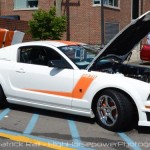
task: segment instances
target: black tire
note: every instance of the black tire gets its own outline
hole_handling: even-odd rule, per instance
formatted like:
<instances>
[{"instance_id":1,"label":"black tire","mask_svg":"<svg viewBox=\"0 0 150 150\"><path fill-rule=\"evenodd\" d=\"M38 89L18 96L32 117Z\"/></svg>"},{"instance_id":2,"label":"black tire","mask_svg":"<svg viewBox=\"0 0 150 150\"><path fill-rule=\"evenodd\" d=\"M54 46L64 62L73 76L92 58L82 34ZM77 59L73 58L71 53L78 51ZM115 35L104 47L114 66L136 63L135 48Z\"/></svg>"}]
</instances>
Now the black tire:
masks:
<instances>
[{"instance_id":1,"label":"black tire","mask_svg":"<svg viewBox=\"0 0 150 150\"><path fill-rule=\"evenodd\" d=\"M128 129L131 129L131 125L133 117L133 108L132 104L126 96L126 95L116 90L108 89L99 94L96 101L96 102L94 106L95 114L99 124L104 128L111 131L124 131Z\"/></svg>"},{"instance_id":2,"label":"black tire","mask_svg":"<svg viewBox=\"0 0 150 150\"><path fill-rule=\"evenodd\" d=\"M2 88L0 84L0 109L5 108L8 104L6 98L6 97Z\"/></svg>"}]
</instances>

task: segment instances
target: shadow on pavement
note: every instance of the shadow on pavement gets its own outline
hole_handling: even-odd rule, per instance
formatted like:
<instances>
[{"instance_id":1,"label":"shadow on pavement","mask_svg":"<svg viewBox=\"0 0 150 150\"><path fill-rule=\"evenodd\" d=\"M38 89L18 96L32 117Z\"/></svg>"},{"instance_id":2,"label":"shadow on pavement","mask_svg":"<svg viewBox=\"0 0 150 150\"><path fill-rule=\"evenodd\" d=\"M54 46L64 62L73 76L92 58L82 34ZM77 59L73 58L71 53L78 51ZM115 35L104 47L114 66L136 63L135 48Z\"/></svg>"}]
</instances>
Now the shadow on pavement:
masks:
<instances>
[{"instance_id":1,"label":"shadow on pavement","mask_svg":"<svg viewBox=\"0 0 150 150\"><path fill-rule=\"evenodd\" d=\"M75 115L71 114L64 113L55 111L42 109L38 108L28 107L29 106L24 106L13 104L9 104L9 108L13 110L19 110L17 111L27 112L31 113L36 114L47 116L58 118L69 120L71 120L79 122L83 122L91 124L95 124L96 122L95 118L90 118L82 116Z\"/></svg>"},{"instance_id":2,"label":"shadow on pavement","mask_svg":"<svg viewBox=\"0 0 150 150\"><path fill-rule=\"evenodd\" d=\"M145 134L150 134L150 127L146 127L141 126L137 127L137 129L138 133Z\"/></svg>"}]
</instances>

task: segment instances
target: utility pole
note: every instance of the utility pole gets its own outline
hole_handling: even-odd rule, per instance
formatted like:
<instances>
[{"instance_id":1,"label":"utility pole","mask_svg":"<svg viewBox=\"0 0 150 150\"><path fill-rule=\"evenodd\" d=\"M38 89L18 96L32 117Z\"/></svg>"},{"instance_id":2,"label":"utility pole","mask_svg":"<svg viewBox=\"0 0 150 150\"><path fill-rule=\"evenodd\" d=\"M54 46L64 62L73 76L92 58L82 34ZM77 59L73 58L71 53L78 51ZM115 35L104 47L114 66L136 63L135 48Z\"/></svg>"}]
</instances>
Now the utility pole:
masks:
<instances>
[{"instance_id":1,"label":"utility pole","mask_svg":"<svg viewBox=\"0 0 150 150\"><path fill-rule=\"evenodd\" d=\"M105 47L104 46L104 0L101 0L101 48Z\"/></svg>"},{"instance_id":2,"label":"utility pole","mask_svg":"<svg viewBox=\"0 0 150 150\"><path fill-rule=\"evenodd\" d=\"M62 0L56 0L56 14L59 18L62 14L61 13Z\"/></svg>"},{"instance_id":3,"label":"utility pole","mask_svg":"<svg viewBox=\"0 0 150 150\"><path fill-rule=\"evenodd\" d=\"M0 17L1 15L1 0L0 1Z\"/></svg>"},{"instance_id":4,"label":"utility pole","mask_svg":"<svg viewBox=\"0 0 150 150\"><path fill-rule=\"evenodd\" d=\"M143 4L144 6L143 2L144 4L143 0L141 0L141 11L140 9L141 13L142 16L143 13Z\"/></svg>"}]
</instances>

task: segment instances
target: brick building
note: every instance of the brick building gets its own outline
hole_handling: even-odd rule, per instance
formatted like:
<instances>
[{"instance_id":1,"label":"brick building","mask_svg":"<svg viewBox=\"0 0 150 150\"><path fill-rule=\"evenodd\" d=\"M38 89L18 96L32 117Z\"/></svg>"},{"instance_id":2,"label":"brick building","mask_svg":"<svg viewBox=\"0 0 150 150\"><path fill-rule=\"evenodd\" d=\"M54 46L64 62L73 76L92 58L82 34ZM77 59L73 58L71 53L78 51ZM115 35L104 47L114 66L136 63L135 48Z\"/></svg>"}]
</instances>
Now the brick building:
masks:
<instances>
[{"instance_id":1,"label":"brick building","mask_svg":"<svg viewBox=\"0 0 150 150\"><path fill-rule=\"evenodd\" d=\"M67 25L68 25L67 31L63 38L68 40L77 41L93 44L101 44L101 0L62 0L62 14L67 15L68 21ZM104 0L104 38L105 44L117 33L124 27L134 19L145 12L149 10L150 6L150 1L146 0ZM2 18L0 21L0 27L5 27L9 29L20 29L26 31L28 28L27 21L32 18L32 13L38 9L42 9L47 10L52 6L56 5L56 0L0 0L0 15L3 17L15 17L21 21L24 21L24 25L23 29L16 24L13 20L9 21L8 20L4 22Z\"/></svg>"}]
</instances>

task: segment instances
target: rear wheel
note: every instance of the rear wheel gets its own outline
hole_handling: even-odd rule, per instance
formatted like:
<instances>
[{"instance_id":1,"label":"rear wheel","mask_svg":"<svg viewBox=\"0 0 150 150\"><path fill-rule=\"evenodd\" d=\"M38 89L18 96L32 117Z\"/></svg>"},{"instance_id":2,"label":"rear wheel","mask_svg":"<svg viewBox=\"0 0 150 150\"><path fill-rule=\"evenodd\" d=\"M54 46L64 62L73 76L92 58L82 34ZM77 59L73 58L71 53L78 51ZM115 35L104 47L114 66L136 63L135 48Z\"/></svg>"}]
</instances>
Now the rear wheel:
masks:
<instances>
[{"instance_id":1,"label":"rear wheel","mask_svg":"<svg viewBox=\"0 0 150 150\"><path fill-rule=\"evenodd\" d=\"M95 111L96 116L100 125L106 129L113 131L118 131L125 130L131 127L130 125L131 125L133 117L133 107L131 103L125 95L120 92L116 90L106 89L108 90L103 91L97 98L94 109Z\"/></svg>"},{"instance_id":2,"label":"rear wheel","mask_svg":"<svg viewBox=\"0 0 150 150\"><path fill-rule=\"evenodd\" d=\"M8 103L7 102L6 97L3 90L1 86L0 87L0 108L5 108L6 107Z\"/></svg>"}]
</instances>

